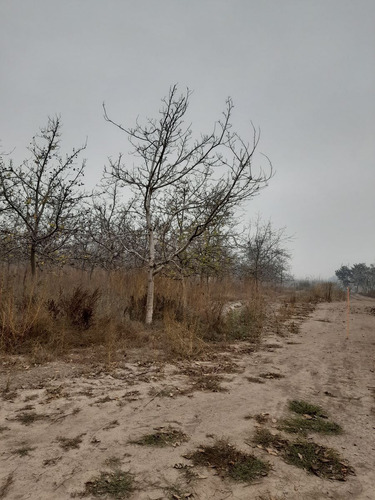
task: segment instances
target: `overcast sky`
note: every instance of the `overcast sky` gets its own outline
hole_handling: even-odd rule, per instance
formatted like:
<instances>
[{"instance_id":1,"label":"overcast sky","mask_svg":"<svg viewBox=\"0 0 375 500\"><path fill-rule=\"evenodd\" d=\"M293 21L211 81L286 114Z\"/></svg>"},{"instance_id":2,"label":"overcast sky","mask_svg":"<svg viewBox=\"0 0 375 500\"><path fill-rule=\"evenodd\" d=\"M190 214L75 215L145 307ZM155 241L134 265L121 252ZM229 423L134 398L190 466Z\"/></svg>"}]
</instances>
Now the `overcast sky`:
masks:
<instances>
[{"instance_id":1,"label":"overcast sky","mask_svg":"<svg viewBox=\"0 0 375 500\"><path fill-rule=\"evenodd\" d=\"M194 90L189 115L196 132L209 131L214 121L220 117L227 96L232 96L235 106L233 118L234 126L242 136L251 136L251 121L262 129L259 150L270 157L276 172L267 189L246 205L245 219L254 218L258 212L277 227L287 226L287 234L292 234L293 270L296 277L331 277L341 264L375 263L375 0L20 0L0 0L0 136L3 151L15 149L13 158L20 160L26 156L25 148L49 115L61 114L63 125L62 146L66 151L89 140L86 152L88 184L92 187L99 179L107 157L128 149L126 138L103 119L102 102L106 103L111 118L131 127L138 116L155 116L172 83Z\"/></svg>"}]
</instances>

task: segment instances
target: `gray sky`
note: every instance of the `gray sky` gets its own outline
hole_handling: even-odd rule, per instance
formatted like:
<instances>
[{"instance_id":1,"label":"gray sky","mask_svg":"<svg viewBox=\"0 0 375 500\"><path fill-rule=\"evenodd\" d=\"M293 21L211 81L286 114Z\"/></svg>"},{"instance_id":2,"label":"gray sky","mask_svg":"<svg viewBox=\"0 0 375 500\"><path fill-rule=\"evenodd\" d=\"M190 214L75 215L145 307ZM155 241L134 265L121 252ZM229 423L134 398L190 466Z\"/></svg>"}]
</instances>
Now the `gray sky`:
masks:
<instances>
[{"instance_id":1,"label":"gray sky","mask_svg":"<svg viewBox=\"0 0 375 500\"><path fill-rule=\"evenodd\" d=\"M16 148L13 158L25 158L25 148L49 115L60 113L64 124L62 143L67 150L89 139L85 156L88 160L87 179L91 187L99 179L107 157L128 149L126 138L103 119L101 104L105 100L110 117L126 125L133 125L137 116L155 116L170 85L176 83L194 90L189 113L195 132L208 131L223 109L226 97L231 95L235 104L233 123L243 137L251 133L250 121L262 129L259 150L270 157L276 172L268 188L246 206L246 218L253 218L259 212L266 219L271 218L276 228L286 226L288 234L293 234L293 271L296 276L331 277L340 264L375 263L374 199L375 175L375 0L132 0L0 0L0 137L4 151Z\"/></svg>"}]
</instances>

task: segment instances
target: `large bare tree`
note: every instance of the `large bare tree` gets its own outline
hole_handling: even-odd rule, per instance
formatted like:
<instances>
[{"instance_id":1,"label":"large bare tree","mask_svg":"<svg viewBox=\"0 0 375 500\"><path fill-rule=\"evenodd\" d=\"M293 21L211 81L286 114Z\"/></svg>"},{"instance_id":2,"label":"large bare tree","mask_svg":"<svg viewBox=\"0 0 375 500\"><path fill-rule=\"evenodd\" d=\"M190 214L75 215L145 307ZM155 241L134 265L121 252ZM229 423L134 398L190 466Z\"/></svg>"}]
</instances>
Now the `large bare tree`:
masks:
<instances>
[{"instance_id":1,"label":"large bare tree","mask_svg":"<svg viewBox=\"0 0 375 500\"><path fill-rule=\"evenodd\" d=\"M0 167L0 198L3 230L16 241L24 247L25 252L28 256L32 275L35 276L37 265L38 257L51 258L62 249L75 230L78 210L77 206L83 195L80 189L84 172L85 160L77 165L77 160L81 152L85 149L85 145L64 156L60 155L60 140L61 122L59 117L49 118L46 126L33 138L29 148L31 157L16 167L11 160L7 163L2 161Z\"/></svg>"},{"instance_id":2,"label":"large bare tree","mask_svg":"<svg viewBox=\"0 0 375 500\"><path fill-rule=\"evenodd\" d=\"M191 126L184 123L189 104L190 90L181 95L174 84L163 101L158 118L148 120L143 124L137 122L134 128L128 128L110 118L103 104L105 119L123 131L130 141L132 154L137 158L137 165L129 166L123 162L123 154L111 161L106 173L112 178L131 188L134 195L133 210L143 219L146 233L146 255L130 245L128 249L139 257L147 267L148 275L146 324L153 323L154 278L167 265L183 254L190 245L241 203L256 195L272 176L272 168L268 159L268 172L259 169L254 173L252 160L259 141L259 133L252 127L251 143L246 142L232 129L231 118L233 107L232 99L228 99L221 119L215 123L212 132L200 135L198 139L194 139Z\"/></svg>"}]
</instances>

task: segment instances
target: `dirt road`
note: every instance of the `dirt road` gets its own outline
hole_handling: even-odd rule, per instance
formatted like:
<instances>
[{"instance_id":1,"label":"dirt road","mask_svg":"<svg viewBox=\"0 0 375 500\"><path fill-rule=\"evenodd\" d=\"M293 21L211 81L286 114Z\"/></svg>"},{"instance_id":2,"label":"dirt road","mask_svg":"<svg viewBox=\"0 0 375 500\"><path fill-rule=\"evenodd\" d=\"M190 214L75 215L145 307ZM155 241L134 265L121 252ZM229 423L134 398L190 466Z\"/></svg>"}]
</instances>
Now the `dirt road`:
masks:
<instances>
[{"instance_id":1,"label":"dirt road","mask_svg":"<svg viewBox=\"0 0 375 500\"><path fill-rule=\"evenodd\" d=\"M300 326L299 331L282 338L269 332L260 349L252 354L239 347L210 360L172 365L157 363L124 363L109 374L78 365L73 358L71 363L54 362L44 366L15 368L9 359L3 359L1 367L0 436L0 498L47 500L72 498L84 493L86 483L103 471L119 468L134 474L136 488L130 499L194 498L199 500L250 499L286 499L291 500L346 499L375 500L375 300L357 297L352 300L349 339L346 339L345 303L321 304ZM273 431L288 413L287 404L292 399L300 399L322 406L331 419L342 426L344 434L336 436L309 435L315 442L335 449L356 471L343 482L323 479L286 463L278 456L252 445L251 438L259 424L254 416L263 414L267 426ZM249 485L221 478L215 469L195 468L184 455L223 436L240 449L270 462L272 467L268 475ZM162 431L169 426L186 433L188 441L164 448L141 446L130 442L156 430Z\"/></svg>"}]
</instances>

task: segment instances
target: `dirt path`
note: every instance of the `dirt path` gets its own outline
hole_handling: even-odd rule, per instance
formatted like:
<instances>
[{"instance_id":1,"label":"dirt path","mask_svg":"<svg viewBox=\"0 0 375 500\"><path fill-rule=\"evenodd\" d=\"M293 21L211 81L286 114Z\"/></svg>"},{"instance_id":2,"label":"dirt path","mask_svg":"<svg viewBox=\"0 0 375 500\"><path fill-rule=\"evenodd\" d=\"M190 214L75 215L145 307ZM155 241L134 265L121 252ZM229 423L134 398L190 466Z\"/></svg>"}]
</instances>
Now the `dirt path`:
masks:
<instances>
[{"instance_id":1,"label":"dirt path","mask_svg":"<svg viewBox=\"0 0 375 500\"><path fill-rule=\"evenodd\" d=\"M170 499L173 486L177 498L213 499L285 499L292 500L327 499L375 500L375 378L374 369L375 333L375 301L358 297L351 302L350 339L346 340L345 303L321 304L301 326L298 333L283 338L269 334L260 350L249 354L240 349L219 356L214 360L173 366L156 363L137 364L125 363L110 374L87 370L85 374L74 364L54 363L21 371L10 370L9 360L2 361L0 386L3 390L0 411L0 498L49 500L70 498L85 489L85 483L115 464L134 474L137 488L131 499ZM267 414L269 428L276 427L279 420L288 414L287 404L290 399L301 399L321 405L332 419L343 427L344 433L338 436L311 435L316 443L336 449L349 462L357 474L342 482L323 479L285 463L282 459L252 445L251 439L258 424L253 417L258 414ZM250 485L221 479L214 469L191 468L185 454L203 444L209 444L224 436L240 449L270 462L272 466L269 475ZM190 440L175 447L153 448L128 443L159 428L165 429L169 426L183 431ZM182 491L191 497L180 496L177 491ZM195 479L186 483L186 477L191 479L194 471ZM227 392L210 392L222 388Z\"/></svg>"}]
</instances>

